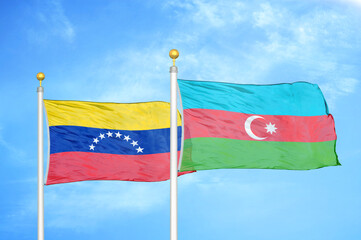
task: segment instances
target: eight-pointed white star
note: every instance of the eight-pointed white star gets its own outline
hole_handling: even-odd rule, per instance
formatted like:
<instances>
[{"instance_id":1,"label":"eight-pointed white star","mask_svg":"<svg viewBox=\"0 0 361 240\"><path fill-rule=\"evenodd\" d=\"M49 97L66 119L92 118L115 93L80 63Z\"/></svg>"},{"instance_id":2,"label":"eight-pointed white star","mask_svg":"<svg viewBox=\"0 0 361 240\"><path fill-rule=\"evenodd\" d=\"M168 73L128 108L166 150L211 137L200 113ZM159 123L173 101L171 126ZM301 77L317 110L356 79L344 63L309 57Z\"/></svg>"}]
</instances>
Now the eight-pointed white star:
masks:
<instances>
[{"instance_id":1,"label":"eight-pointed white star","mask_svg":"<svg viewBox=\"0 0 361 240\"><path fill-rule=\"evenodd\" d=\"M140 146L136 149L138 154L139 152L143 153L143 149L145 148L141 148Z\"/></svg>"},{"instance_id":2,"label":"eight-pointed white star","mask_svg":"<svg viewBox=\"0 0 361 240\"><path fill-rule=\"evenodd\" d=\"M272 124L271 121L268 125L267 123L265 129L267 130L267 134L268 132L272 134L275 133L277 128L276 129L275 124Z\"/></svg>"},{"instance_id":3,"label":"eight-pointed white star","mask_svg":"<svg viewBox=\"0 0 361 240\"><path fill-rule=\"evenodd\" d=\"M126 137L125 135L124 140L129 141L130 139L129 135L127 136Z\"/></svg>"},{"instance_id":4,"label":"eight-pointed white star","mask_svg":"<svg viewBox=\"0 0 361 240\"><path fill-rule=\"evenodd\" d=\"M138 145L137 141L135 141L133 140L131 144L132 146L133 144L133 147L137 145Z\"/></svg>"},{"instance_id":5,"label":"eight-pointed white star","mask_svg":"<svg viewBox=\"0 0 361 240\"><path fill-rule=\"evenodd\" d=\"M93 142L97 144L99 142L98 138L94 138L94 141Z\"/></svg>"},{"instance_id":6,"label":"eight-pointed white star","mask_svg":"<svg viewBox=\"0 0 361 240\"><path fill-rule=\"evenodd\" d=\"M100 134L100 136L98 136L102 139L105 138L104 134Z\"/></svg>"},{"instance_id":7,"label":"eight-pointed white star","mask_svg":"<svg viewBox=\"0 0 361 240\"><path fill-rule=\"evenodd\" d=\"M90 150L94 150L95 146L93 144L89 146L90 148Z\"/></svg>"},{"instance_id":8,"label":"eight-pointed white star","mask_svg":"<svg viewBox=\"0 0 361 240\"><path fill-rule=\"evenodd\" d=\"M108 133L105 133L109 136L107 137L112 137L113 132L112 134L109 130Z\"/></svg>"},{"instance_id":9,"label":"eight-pointed white star","mask_svg":"<svg viewBox=\"0 0 361 240\"><path fill-rule=\"evenodd\" d=\"M117 133L114 134L116 134L116 138L121 138L119 137L123 134L120 134L118 131Z\"/></svg>"}]
</instances>

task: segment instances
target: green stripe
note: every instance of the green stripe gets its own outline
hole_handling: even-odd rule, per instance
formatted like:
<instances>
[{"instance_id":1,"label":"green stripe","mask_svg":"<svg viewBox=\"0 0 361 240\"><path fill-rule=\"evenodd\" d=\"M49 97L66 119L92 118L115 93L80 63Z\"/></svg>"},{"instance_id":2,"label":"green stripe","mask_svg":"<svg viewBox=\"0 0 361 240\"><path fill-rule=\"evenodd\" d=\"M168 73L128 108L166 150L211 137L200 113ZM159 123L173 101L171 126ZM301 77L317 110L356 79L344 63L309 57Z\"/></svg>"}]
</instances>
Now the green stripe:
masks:
<instances>
[{"instance_id":1,"label":"green stripe","mask_svg":"<svg viewBox=\"0 0 361 240\"><path fill-rule=\"evenodd\" d=\"M315 169L328 166L335 166L340 165L335 149L335 145L336 141L314 142L310 143L306 142L290 142L260 141L251 141L217 138L192 138L184 141L184 151L182 160L181 171L219 169L239 168L254 169L275 169L304 170Z\"/></svg>"}]
</instances>

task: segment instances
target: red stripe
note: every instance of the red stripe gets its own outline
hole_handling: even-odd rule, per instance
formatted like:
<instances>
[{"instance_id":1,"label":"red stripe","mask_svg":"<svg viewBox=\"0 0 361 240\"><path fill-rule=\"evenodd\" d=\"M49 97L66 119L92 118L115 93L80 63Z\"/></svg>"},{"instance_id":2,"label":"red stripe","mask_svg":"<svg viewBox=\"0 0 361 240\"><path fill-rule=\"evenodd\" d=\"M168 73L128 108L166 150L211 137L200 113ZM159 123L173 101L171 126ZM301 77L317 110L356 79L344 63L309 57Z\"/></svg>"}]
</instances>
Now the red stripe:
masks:
<instances>
[{"instance_id":1,"label":"red stripe","mask_svg":"<svg viewBox=\"0 0 361 240\"><path fill-rule=\"evenodd\" d=\"M336 135L334 125L334 121L332 115L313 116L297 116L275 115L256 115L265 118L263 119L259 118L254 120L251 125L251 131L257 136L261 138L266 138L262 141L306 142L318 142L336 140ZM206 137L226 138L244 140L255 140L245 131L245 123L248 118L255 115L218 110L200 109L186 109L184 112L184 131L185 139L193 138ZM268 123L275 124L276 132L272 133L268 132L265 128Z\"/></svg>"},{"instance_id":2,"label":"red stripe","mask_svg":"<svg viewBox=\"0 0 361 240\"><path fill-rule=\"evenodd\" d=\"M170 154L168 153L152 154L139 156L135 155L122 155L99 153L75 152L64 152L60 153L55 153L50 155L50 158L48 174L46 185L91 180L118 180L127 181L148 182L168 180L170 175ZM178 176L185 174L191 172L181 172Z\"/></svg>"}]
</instances>

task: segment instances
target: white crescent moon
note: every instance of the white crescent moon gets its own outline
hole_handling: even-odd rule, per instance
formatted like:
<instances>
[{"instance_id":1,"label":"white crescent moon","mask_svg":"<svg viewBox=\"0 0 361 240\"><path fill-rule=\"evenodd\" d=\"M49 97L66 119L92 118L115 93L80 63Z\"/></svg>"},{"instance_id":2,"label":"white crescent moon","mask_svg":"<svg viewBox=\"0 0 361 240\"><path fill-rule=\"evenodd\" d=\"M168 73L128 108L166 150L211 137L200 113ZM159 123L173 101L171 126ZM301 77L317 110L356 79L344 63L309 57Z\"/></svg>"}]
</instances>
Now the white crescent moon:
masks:
<instances>
[{"instance_id":1,"label":"white crescent moon","mask_svg":"<svg viewBox=\"0 0 361 240\"><path fill-rule=\"evenodd\" d=\"M249 116L245 122L245 130L248 135L252 138L256 140L263 140L267 138L268 137L264 137L262 138L257 136L252 132L251 128L251 124L253 121L254 120L260 118L264 119L263 117L259 116L250 116L250 118Z\"/></svg>"}]
</instances>

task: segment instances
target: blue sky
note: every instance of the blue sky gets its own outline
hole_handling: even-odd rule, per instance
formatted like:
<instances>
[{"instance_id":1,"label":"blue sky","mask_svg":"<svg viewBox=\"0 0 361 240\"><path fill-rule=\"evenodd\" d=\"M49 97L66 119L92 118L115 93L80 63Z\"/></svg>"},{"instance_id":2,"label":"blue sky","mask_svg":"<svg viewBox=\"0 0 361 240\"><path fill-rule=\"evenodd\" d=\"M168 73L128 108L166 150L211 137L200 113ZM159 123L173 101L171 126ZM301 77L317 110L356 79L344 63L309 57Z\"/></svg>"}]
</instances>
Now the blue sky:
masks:
<instances>
[{"instance_id":1,"label":"blue sky","mask_svg":"<svg viewBox=\"0 0 361 240\"><path fill-rule=\"evenodd\" d=\"M337 150L342 166L309 171L251 170L219 170L203 171L181 177L179 181L179 239L256 239L299 240L310 239L361 239L361 173L360 122L361 4L360 0L298 1L285 0L263 1L219 1L197 0L173 1L18 1L0 2L0 68L1 72L0 145L0 239L35 239L37 232L37 164L36 72L43 71L47 77L43 83L46 99L126 102L169 100L169 49L176 48L181 52L178 60L179 78L261 84L301 81L307 81L319 84L334 116L338 138ZM169 182L149 183L96 181L45 186L45 239L169 239Z\"/></svg>"}]
</instances>

